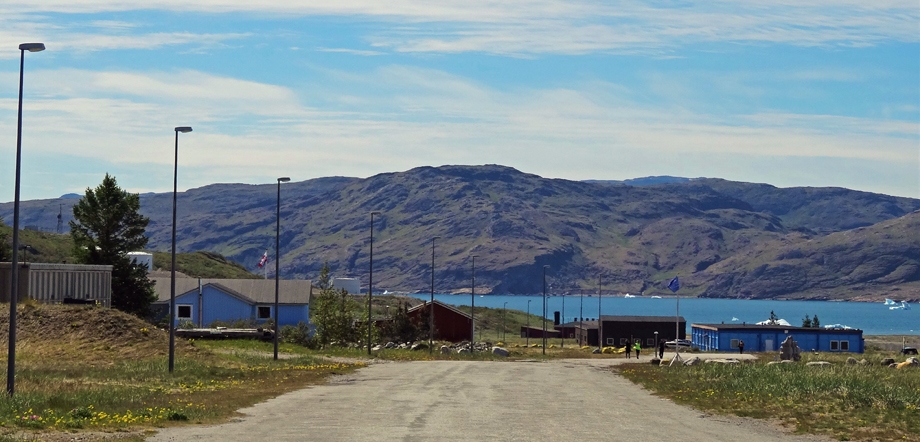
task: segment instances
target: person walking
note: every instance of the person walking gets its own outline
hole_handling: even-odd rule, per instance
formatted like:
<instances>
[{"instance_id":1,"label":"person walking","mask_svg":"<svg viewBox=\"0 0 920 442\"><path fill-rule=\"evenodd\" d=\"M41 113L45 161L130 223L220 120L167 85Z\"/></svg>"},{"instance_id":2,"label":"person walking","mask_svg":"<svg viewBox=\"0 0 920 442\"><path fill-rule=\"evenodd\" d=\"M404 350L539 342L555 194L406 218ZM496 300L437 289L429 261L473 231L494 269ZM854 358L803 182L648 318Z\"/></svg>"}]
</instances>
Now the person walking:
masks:
<instances>
[{"instance_id":1,"label":"person walking","mask_svg":"<svg viewBox=\"0 0 920 442\"><path fill-rule=\"evenodd\" d=\"M739 353L742 354L743 354L744 348L744 344L743 340L739 340L738 349L739 347Z\"/></svg>"},{"instance_id":2,"label":"person walking","mask_svg":"<svg viewBox=\"0 0 920 442\"><path fill-rule=\"evenodd\" d=\"M658 345L658 347L659 359L663 359L663 355L665 350L665 340L661 339Z\"/></svg>"},{"instance_id":3,"label":"person walking","mask_svg":"<svg viewBox=\"0 0 920 442\"><path fill-rule=\"evenodd\" d=\"M626 343L625 348L627 359L630 359L631 357L631 351L632 349L631 344L631 340Z\"/></svg>"},{"instance_id":4,"label":"person walking","mask_svg":"<svg viewBox=\"0 0 920 442\"><path fill-rule=\"evenodd\" d=\"M633 349L634 349L636 354L636 358L639 359L640 352L641 348L641 345L639 340L636 340Z\"/></svg>"}]
</instances>

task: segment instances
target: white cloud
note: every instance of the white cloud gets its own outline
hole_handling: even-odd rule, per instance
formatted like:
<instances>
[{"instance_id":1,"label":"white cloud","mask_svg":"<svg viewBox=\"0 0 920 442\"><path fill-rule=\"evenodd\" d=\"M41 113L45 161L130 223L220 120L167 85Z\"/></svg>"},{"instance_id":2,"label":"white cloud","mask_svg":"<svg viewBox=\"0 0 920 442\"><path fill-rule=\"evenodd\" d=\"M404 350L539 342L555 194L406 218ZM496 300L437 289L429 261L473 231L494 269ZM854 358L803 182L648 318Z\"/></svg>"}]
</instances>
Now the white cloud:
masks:
<instances>
[{"instance_id":1,"label":"white cloud","mask_svg":"<svg viewBox=\"0 0 920 442\"><path fill-rule=\"evenodd\" d=\"M364 36L376 50L447 53L470 52L522 55L546 53L576 54L589 52L650 53L667 56L669 51L686 45L713 42L776 43L800 46L838 46L865 47L888 41L917 42L920 11L915 1L859 1L855 0L795 2L781 0L681 2L675 6L665 3L650 4L638 1L542 0L499 2L488 0L455 0L443 1L401 0L382 2L371 0L256 2L240 0L210 0L191 2L177 0L145 1L113 0L54 0L35 3L21 0L10 0L2 8L10 13L90 13L152 9L208 14L258 13L274 19L287 19L306 16L343 16L358 21L379 23ZM167 44L197 43L180 34L160 37ZM107 43L84 36L81 40L107 48ZM199 38L237 38L232 35L203 36ZM358 55L372 55L373 51L354 49ZM158 39L152 33L139 40Z\"/></svg>"},{"instance_id":2,"label":"white cloud","mask_svg":"<svg viewBox=\"0 0 920 442\"><path fill-rule=\"evenodd\" d=\"M129 22L108 20L91 20L84 25L78 24L62 24L48 17L31 14L14 14L6 15L0 6L0 59L19 57L18 44L25 42L37 41L45 43L49 50L81 53L108 50L148 50L171 46L189 46L195 48L207 48L219 45L227 41L247 37L246 33L224 33L220 34L184 32L143 32L138 24Z\"/></svg>"},{"instance_id":3,"label":"white cloud","mask_svg":"<svg viewBox=\"0 0 920 442\"><path fill-rule=\"evenodd\" d=\"M317 48L316 50L320 52L341 53L346 53L355 55L366 56L377 56L386 54L385 52L365 50L361 50L345 48Z\"/></svg>"},{"instance_id":4,"label":"white cloud","mask_svg":"<svg viewBox=\"0 0 920 442\"><path fill-rule=\"evenodd\" d=\"M105 166L134 168L145 164L162 175L172 163L173 126L192 125L196 131L182 137L181 168L195 173L182 180L188 188L213 182L266 181L272 176L290 174L304 178L339 174L366 175L423 165L500 163L543 174L576 179L609 177L614 170L618 177L632 177L648 167L687 167L686 174L696 176L738 169L730 164L739 161L775 161L779 158L890 165L892 175L917 174L917 122L820 115L764 113L731 117L702 115L669 105L655 106L635 102L617 85L596 82L570 88L499 91L467 79L435 70L390 66L366 75L334 76L333 84L316 85L326 95L346 94L355 84L373 84L380 93L361 97L361 103L333 111L306 107L289 88L190 71L167 73L99 72L76 70L34 72L36 84L44 85L27 101L25 131L32 154L82 157ZM828 184L872 189L871 177L830 177ZM14 116L16 100L0 100L0 112ZM769 181L770 171L754 169L748 180ZM0 134L14 134L14 120L2 118ZM898 194L920 197L916 189L900 190ZM708 159L720 158L719 169Z\"/></svg>"}]
</instances>

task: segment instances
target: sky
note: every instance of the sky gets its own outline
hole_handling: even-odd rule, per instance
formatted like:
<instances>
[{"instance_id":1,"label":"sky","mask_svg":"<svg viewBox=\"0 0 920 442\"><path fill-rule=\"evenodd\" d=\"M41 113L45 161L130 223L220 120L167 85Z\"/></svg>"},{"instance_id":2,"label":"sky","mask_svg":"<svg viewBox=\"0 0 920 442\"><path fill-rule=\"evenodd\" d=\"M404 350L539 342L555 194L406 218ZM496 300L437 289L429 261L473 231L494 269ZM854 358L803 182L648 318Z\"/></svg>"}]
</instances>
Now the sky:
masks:
<instances>
[{"instance_id":1,"label":"sky","mask_svg":"<svg viewBox=\"0 0 920 442\"><path fill-rule=\"evenodd\" d=\"M97 186L108 172L129 192L171 192L176 126L192 126L193 132L179 135L178 186L180 191L213 183L271 183L285 175L297 181L326 176L364 177L421 166L499 164L551 178L617 180L656 175L721 178L780 186L835 186L920 199L920 5L915 1L862 0L654 1L335 0L182 0L4 0L0 5L0 201L13 201L20 54L19 43L45 42L47 51L25 54L21 195L24 200L51 198Z\"/></svg>"}]
</instances>

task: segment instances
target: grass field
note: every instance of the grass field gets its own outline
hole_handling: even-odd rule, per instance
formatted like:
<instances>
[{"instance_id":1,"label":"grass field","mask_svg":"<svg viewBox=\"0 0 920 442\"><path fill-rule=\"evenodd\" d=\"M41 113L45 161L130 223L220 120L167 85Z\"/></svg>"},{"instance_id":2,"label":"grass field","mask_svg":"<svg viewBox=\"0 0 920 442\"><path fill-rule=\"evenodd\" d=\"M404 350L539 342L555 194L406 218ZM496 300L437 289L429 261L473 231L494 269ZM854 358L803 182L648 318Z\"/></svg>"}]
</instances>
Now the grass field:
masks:
<instances>
[{"instance_id":1,"label":"grass field","mask_svg":"<svg viewBox=\"0 0 920 442\"><path fill-rule=\"evenodd\" d=\"M97 431L116 431L163 426L181 422L205 423L224 420L241 408L295 389L322 382L330 374L348 372L364 364L333 361L306 353L302 347L284 344L281 348L286 358L273 362L271 355L271 344L252 341L240 343L192 342L177 340L174 373L168 373L168 335L136 318L111 309L44 305L26 302L19 308L15 395L0 397L0 434L10 435L27 432L86 430ZM1 346L7 347L7 317L0 317L0 329L4 330ZM250 345L259 345L260 351L251 351Z\"/></svg>"},{"instance_id":2,"label":"grass field","mask_svg":"<svg viewBox=\"0 0 920 442\"><path fill-rule=\"evenodd\" d=\"M775 355L762 355L759 362L739 365L706 364L690 367L659 367L650 365L632 365L616 367L617 372L657 394L683 404L711 412L763 418L777 419L797 432L829 434L839 440L920 440L920 369L894 369L878 364L883 357L895 357L896 353L871 350L864 355L836 354L805 354L801 362L794 364L766 365ZM850 356L871 361L871 366L847 365L845 359ZM829 367L809 367L805 363L818 360L832 362Z\"/></svg>"}]
</instances>

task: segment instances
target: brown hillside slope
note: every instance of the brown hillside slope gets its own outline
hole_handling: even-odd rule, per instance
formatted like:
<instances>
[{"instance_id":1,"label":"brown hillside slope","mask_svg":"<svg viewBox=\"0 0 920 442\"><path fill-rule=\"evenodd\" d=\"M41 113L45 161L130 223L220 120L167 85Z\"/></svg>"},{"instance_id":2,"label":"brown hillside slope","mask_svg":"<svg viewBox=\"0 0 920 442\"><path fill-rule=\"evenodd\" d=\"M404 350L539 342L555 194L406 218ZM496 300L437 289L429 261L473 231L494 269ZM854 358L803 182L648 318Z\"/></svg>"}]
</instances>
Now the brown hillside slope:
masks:
<instances>
[{"instance_id":1,"label":"brown hillside slope","mask_svg":"<svg viewBox=\"0 0 920 442\"><path fill-rule=\"evenodd\" d=\"M920 210L902 217L859 228L814 238L795 240L790 236L777 240L760 243L708 268L694 278L705 282L703 296L713 297L835 299L874 301L890 298L915 302L920 299Z\"/></svg>"},{"instance_id":2,"label":"brown hillside slope","mask_svg":"<svg viewBox=\"0 0 920 442\"><path fill-rule=\"evenodd\" d=\"M117 310L91 306L46 305L28 301L18 305L17 338L17 359L34 359L51 358L63 362L81 362L92 366L110 364L114 361L135 360L168 355L168 333L136 317ZM7 349L9 340L9 304L0 304L0 345ZM183 340L177 340L176 348L183 351L191 349ZM3 352L2 360L6 360L6 352Z\"/></svg>"}]
</instances>

